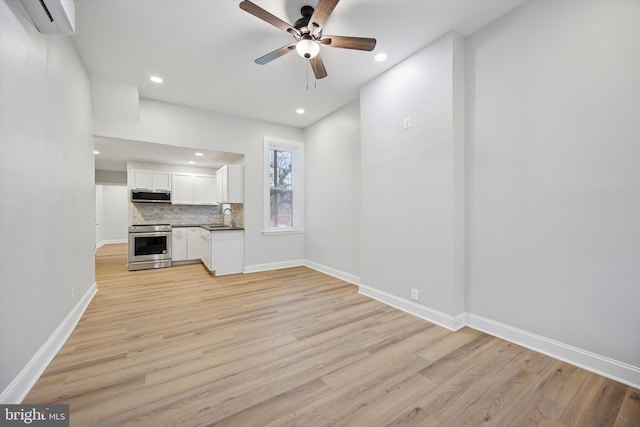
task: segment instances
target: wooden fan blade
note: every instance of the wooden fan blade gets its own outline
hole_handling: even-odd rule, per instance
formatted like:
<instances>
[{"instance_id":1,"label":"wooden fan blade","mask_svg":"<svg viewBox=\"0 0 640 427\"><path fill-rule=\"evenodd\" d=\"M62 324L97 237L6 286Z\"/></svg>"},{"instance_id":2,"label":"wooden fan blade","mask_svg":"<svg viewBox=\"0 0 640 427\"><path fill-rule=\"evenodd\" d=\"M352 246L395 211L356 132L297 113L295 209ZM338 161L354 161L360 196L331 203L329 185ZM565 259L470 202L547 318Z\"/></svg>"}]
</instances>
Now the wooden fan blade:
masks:
<instances>
[{"instance_id":1,"label":"wooden fan blade","mask_svg":"<svg viewBox=\"0 0 640 427\"><path fill-rule=\"evenodd\" d=\"M319 54L309 60L312 68L314 72L315 77L319 80L324 78L328 76L326 69L322 60L320 54Z\"/></svg>"},{"instance_id":2,"label":"wooden fan blade","mask_svg":"<svg viewBox=\"0 0 640 427\"><path fill-rule=\"evenodd\" d=\"M317 34L320 32L327 20L339 1L340 0L319 0L315 8L314 12L309 21L308 26L312 34Z\"/></svg>"},{"instance_id":3,"label":"wooden fan blade","mask_svg":"<svg viewBox=\"0 0 640 427\"><path fill-rule=\"evenodd\" d=\"M255 60L256 63L260 65L264 65L290 52L296 48L296 43L291 44L287 45L273 51Z\"/></svg>"},{"instance_id":4,"label":"wooden fan blade","mask_svg":"<svg viewBox=\"0 0 640 427\"><path fill-rule=\"evenodd\" d=\"M376 39L370 38L355 37L339 36L330 36L324 36L318 41L322 44L332 47L350 49L368 51L372 51L375 47L377 42Z\"/></svg>"},{"instance_id":5,"label":"wooden fan blade","mask_svg":"<svg viewBox=\"0 0 640 427\"><path fill-rule=\"evenodd\" d=\"M291 25L282 20L269 12L265 10L248 0L244 0L238 5L241 9L274 26L295 36L301 37L301 35L299 31Z\"/></svg>"}]
</instances>

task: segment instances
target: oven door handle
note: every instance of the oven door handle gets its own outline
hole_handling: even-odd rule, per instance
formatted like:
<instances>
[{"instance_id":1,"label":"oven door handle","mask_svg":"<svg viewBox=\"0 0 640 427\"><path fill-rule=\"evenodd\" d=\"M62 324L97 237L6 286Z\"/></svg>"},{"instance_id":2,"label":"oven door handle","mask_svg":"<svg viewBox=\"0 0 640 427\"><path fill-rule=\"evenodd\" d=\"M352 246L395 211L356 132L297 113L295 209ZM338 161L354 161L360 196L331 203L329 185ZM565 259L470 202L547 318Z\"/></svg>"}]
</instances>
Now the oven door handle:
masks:
<instances>
[{"instance_id":1,"label":"oven door handle","mask_svg":"<svg viewBox=\"0 0 640 427\"><path fill-rule=\"evenodd\" d=\"M129 232L130 236L135 237L165 237L163 236L169 237L171 234L171 232Z\"/></svg>"}]
</instances>

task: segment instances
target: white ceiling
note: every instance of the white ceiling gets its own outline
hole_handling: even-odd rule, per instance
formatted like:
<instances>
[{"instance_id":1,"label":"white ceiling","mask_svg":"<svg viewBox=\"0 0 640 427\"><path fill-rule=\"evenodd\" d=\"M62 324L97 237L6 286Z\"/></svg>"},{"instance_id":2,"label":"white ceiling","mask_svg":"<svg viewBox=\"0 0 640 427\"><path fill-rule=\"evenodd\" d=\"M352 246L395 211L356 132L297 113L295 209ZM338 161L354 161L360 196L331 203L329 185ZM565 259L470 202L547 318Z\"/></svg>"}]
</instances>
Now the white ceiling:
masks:
<instances>
[{"instance_id":1,"label":"white ceiling","mask_svg":"<svg viewBox=\"0 0 640 427\"><path fill-rule=\"evenodd\" d=\"M97 170L120 171L126 171L126 165L127 161L143 162L216 169L226 164L233 163L241 159L243 155L235 153L231 153L198 149L198 150L181 147L137 141L99 137L94 137L95 143L95 148L100 154L95 156L95 166ZM203 156L195 156L196 152L201 153ZM196 162L191 164L188 162Z\"/></svg>"},{"instance_id":2,"label":"white ceiling","mask_svg":"<svg viewBox=\"0 0 640 427\"><path fill-rule=\"evenodd\" d=\"M141 97L171 102L298 127L306 127L357 98L361 86L452 29L466 36L522 4L526 0L341 0L324 26L324 34L369 37L377 38L377 47L371 52L322 47L321 52L329 76L316 82L307 61L292 52L266 65L256 65L253 60L293 41L292 36L239 9L239 0L76 0L76 33L73 40L91 77L120 83L137 85ZM291 24L299 19L302 5L316 6L317 0L253 0L258 5ZM159 86L148 81L151 74L161 75L165 82ZM388 54L387 62L377 63L373 58L379 51ZM305 108L305 115L296 115L296 108Z\"/></svg>"}]
</instances>

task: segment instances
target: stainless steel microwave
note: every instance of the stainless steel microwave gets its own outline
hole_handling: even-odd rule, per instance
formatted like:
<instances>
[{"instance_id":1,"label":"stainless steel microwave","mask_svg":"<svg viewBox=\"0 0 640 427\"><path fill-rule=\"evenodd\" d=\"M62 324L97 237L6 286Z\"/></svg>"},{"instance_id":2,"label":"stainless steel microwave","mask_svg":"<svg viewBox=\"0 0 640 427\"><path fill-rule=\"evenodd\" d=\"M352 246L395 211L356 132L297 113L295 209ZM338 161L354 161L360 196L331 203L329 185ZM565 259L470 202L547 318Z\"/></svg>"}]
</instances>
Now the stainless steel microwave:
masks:
<instances>
[{"instance_id":1,"label":"stainless steel microwave","mask_svg":"<svg viewBox=\"0 0 640 427\"><path fill-rule=\"evenodd\" d=\"M138 203L138 202L153 203L171 203L171 191L159 191L137 190L131 190L131 202Z\"/></svg>"}]
</instances>

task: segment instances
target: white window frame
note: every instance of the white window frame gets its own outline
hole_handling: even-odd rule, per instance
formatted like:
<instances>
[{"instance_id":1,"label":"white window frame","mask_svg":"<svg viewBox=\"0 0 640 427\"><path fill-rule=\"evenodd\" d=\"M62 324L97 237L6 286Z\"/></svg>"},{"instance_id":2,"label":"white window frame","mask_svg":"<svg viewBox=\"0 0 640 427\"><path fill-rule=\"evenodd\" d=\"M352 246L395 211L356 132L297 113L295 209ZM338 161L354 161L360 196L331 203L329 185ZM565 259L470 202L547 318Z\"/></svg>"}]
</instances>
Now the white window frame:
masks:
<instances>
[{"instance_id":1,"label":"white window frame","mask_svg":"<svg viewBox=\"0 0 640 427\"><path fill-rule=\"evenodd\" d=\"M266 136L264 138L264 173L263 177L264 185L264 215L263 234L267 235L282 234L300 233L304 232L304 144L301 142ZM270 223L270 150L292 151L292 176L293 180L292 184L293 196L293 227L271 227Z\"/></svg>"}]
</instances>

